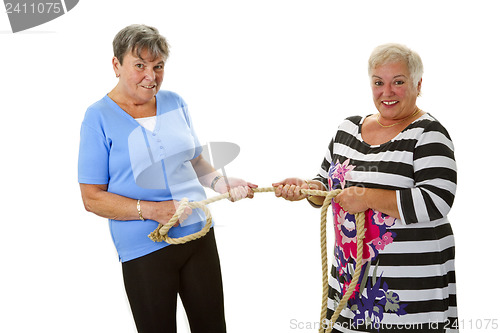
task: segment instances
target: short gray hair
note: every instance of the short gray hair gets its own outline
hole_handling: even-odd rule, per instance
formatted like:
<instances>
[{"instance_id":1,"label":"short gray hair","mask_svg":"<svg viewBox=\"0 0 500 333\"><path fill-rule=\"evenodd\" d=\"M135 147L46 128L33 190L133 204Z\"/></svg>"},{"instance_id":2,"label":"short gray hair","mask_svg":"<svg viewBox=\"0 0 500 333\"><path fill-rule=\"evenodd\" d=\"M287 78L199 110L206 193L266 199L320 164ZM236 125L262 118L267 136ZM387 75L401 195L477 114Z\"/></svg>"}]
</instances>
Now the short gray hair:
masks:
<instances>
[{"instance_id":1,"label":"short gray hair","mask_svg":"<svg viewBox=\"0 0 500 333\"><path fill-rule=\"evenodd\" d=\"M368 71L370 76L374 68L381 65L398 62L402 62L406 64L410 74L413 85L415 88L423 75L423 64L419 55L414 51L404 45L393 43L391 43L378 46L373 50L368 62Z\"/></svg>"},{"instance_id":2,"label":"short gray hair","mask_svg":"<svg viewBox=\"0 0 500 333\"><path fill-rule=\"evenodd\" d=\"M121 65L124 57L128 52L135 52L138 57L142 59L140 55L144 49L148 50L149 52L155 59L161 57L167 60L169 53L169 46L165 38L161 35L159 33L158 29L141 24L133 24L122 29L115 37L113 41L113 47L114 55L119 61Z\"/></svg>"}]
</instances>

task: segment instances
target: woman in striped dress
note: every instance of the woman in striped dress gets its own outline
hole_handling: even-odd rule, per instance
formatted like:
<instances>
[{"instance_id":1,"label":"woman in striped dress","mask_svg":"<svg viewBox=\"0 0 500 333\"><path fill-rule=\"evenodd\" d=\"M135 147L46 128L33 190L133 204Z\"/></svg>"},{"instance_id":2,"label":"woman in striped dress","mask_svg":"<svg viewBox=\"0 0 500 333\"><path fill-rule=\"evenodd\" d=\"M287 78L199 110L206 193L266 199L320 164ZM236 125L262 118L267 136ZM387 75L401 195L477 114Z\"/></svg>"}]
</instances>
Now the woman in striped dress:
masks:
<instances>
[{"instance_id":1,"label":"woman in striped dress","mask_svg":"<svg viewBox=\"0 0 500 333\"><path fill-rule=\"evenodd\" d=\"M323 197L308 197L300 193L300 189L344 190L332 201L335 235L335 257L331 271L327 319L331 317L335 308L351 281L356 257L356 233L354 213L365 212L366 217L362 272L354 293L338 319L333 331L342 332L458 332L454 260L454 238L447 216L454 199L457 176L453 144L447 131L432 115L418 108L416 104L422 82L423 65L417 53L400 44L387 44L376 47L369 60L369 73L374 103L379 113L366 116L352 116L342 122L329 145L318 175L312 180L289 178L274 184L277 196L290 200L308 199L316 207L322 203Z\"/></svg>"}]
</instances>

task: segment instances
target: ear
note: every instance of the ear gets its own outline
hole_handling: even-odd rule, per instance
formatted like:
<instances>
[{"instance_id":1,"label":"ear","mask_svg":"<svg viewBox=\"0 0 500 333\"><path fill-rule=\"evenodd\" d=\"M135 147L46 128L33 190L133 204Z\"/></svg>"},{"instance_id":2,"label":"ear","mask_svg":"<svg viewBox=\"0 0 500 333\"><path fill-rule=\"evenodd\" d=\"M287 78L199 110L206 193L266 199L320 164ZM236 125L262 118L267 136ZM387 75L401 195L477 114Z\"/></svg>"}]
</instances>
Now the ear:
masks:
<instances>
[{"instance_id":1,"label":"ear","mask_svg":"<svg viewBox=\"0 0 500 333\"><path fill-rule=\"evenodd\" d=\"M119 77L120 73L120 69L121 65L117 57L113 57L112 61L113 69L115 73L116 77Z\"/></svg>"},{"instance_id":2,"label":"ear","mask_svg":"<svg viewBox=\"0 0 500 333\"><path fill-rule=\"evenodd\" d=\"M420 96L421 92L422 78L421 78L417 84L417 96Z\"/></svg>"}]
</instances>

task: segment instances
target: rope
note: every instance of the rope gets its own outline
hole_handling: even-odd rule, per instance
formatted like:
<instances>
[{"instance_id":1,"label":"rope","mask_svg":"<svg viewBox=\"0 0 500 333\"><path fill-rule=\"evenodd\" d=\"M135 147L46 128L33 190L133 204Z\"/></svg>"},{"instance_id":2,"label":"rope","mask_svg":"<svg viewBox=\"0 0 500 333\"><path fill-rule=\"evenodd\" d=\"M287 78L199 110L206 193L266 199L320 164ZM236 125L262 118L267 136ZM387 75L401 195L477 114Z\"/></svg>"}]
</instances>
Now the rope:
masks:
<instances>
[{"instance_id":1,"label":"rope","mask_svg":"<svg viewBox=\"0 0 500 333\"><path fill-rule=\"evenodd\" d=\"M327 212L333 198L339 194L342 190L327 191L301 189L301 193L316 196L321 196L325 197L321 209L320 240L322 264L322 301L320 322L322 326L318 333L330 333L336 321L352 295L359 280L362 268L363 246L363 240L365 237L365 216L364 212L355 214L357 235L357 254L355 262L356 267L350 283L345 293L330 320L326 319L328 296L328 262L326 232ZM229 192L197 202L191 202L186 198L182 199L175 213L172 217L169 222L164 225L159 225L148 237L155 242L165 241L170 244L182 244L202 237L208 233L212 224L212 217L210 212L206 205L224 199L229 198ZM178 221L186 207L199 208L203 210L206 216L206 224L199 232L179 238L172 238L168 236L168 232ZM275 187L267 187L263 188L254 188L253 191L262 193L275 191Z\"/></svg>"}]
</instances>

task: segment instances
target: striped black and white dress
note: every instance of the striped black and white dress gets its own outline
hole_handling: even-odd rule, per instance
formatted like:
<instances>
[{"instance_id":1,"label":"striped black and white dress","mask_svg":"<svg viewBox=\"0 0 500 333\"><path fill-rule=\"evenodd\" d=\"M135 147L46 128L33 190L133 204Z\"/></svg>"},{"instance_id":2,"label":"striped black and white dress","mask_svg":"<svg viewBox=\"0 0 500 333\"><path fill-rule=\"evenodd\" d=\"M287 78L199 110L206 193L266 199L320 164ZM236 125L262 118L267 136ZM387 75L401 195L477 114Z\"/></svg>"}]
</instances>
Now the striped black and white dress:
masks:
<instances>
[{"instance_id":1,"label":"striped black and white dress","mask_svg":"<svg viewBox=\"0 0 500 333\"><path fill-rule=\"evenodd\" d=\"M453 144L447 131L434 117L427 113L412 123L390 141L376 146L367 144L361 137L361 126L365 118L358 116L347 118L339 127L329 146L319 173L315 179L322 181L329 190L354 186L396 190L400 220L373 210L366 211L366 237L364 241L363 268L360 279L353 295L337 321L336 330L343 332L395 332L399 331L410 332L458 332L458 325L454 259L454 237L447 215L453 203L457 176ZM329 284L328 319L351 281L356 255L356 232L354 216L345 212L338 204L332 202L335 234L334 257Z\"/></svg>"}]
</instances>

